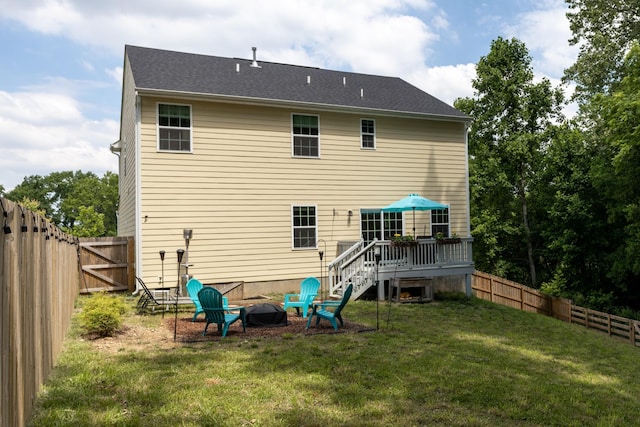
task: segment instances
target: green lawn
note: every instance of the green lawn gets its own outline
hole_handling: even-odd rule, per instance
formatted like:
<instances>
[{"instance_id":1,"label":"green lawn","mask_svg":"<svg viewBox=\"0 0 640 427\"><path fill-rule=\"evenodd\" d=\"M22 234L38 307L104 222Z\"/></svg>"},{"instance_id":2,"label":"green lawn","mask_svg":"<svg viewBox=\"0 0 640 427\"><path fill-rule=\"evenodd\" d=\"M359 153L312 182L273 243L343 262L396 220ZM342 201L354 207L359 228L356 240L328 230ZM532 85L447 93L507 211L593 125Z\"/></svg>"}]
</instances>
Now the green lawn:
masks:
<instances>
[{"instance_id":1,"label":"green lawn","mask_svg":"<svg viewBox=\"0 0 640 427\"><path fill-rule=\"evenodd\" d=\"M169 350L151 344L105 352L80 336L76 320L58 363L37 402L33 426L266 426L613 426L637 425L640 418L640 349L576 325L474 299L449 299L421 305L380 304L380 332L308 335L292 334L270 339L247 339L237 335L216 342L180 344ZM376 328L376 303L371 301L350 302L343 311L344 318ZM125 323L160 328L161 315L138 316L128 313Z\"/></svg>"}]
</instances>

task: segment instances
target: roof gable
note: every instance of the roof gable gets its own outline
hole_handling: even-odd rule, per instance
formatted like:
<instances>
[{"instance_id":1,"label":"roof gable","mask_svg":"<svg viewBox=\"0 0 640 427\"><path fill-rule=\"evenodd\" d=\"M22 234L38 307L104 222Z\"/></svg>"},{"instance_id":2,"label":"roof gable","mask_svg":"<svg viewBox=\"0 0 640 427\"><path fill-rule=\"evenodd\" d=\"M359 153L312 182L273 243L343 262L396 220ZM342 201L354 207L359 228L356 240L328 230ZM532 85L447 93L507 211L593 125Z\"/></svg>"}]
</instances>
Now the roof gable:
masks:
<instances>
[{"instance_id":1,"label":"roof gable","mask_svg":"<svg viewBox=\"0 0 640 427\"><path fill-rule=\"evenodd\" d=\"M259 68L251 66L251 60L210 56L131 46L126 46L125 53L129 61L137 90L160 91L228 97L249 100L266 100L363 110L377 110L383 112L407 113L463 120L469 119L463 113L399 78L378 76L267 62L262 61Z\"/></svg>"}]
</instances>

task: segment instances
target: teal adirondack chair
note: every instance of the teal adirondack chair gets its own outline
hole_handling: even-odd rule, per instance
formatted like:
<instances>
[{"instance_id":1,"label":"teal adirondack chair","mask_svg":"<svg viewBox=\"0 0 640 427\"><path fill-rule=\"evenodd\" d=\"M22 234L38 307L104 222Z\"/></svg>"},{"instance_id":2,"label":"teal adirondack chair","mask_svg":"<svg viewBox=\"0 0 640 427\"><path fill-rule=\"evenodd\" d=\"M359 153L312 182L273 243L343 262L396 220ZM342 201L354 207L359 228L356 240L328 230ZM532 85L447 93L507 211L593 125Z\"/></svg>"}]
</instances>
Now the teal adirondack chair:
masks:
<instances>
[{"instance_id":1,"label":"teal adirondack chair","mask_svg":"<svg viewBox=\"0 0 640 427\"><path fill-rule=\"evenodd\" d=\"M209 324L213 323L217 324L218 331L221 331L222 338L226 336L229 326L239 320L242 322L243 332L246 332L244 314L244 307L237 307L233 309L241 310L237 313L229 313L228 308L224 308L223 298L222 294L216 289L209 287L203 287L198 293L198 298L206 317L206 324L202 335L206 335Z\"/></svg>"},{"instance_id":2,"label":"teal adirondack chair","mask_svg":"<svg viewBox=\"0 0 640 427\"><path fill-rule=\"evenodd\" d=\"M344 327L343 318L342 320L341 311L349 300L351 296L353 285L349 284L345 290L341 301L325 301L321 303L313 304L313 310L307 322L306 329L309 329L314 315L316 318L316 325L318 325L321 319L327 319L336 331L338 329L337 320L339 321L341 326Z\"/></svg>"},{"instance_id":3,"label":"teal adirondack chair","mask_svg":"<svg viewBox=\"0 0 640 427\"><path fill-rule=\"evenodd\" d=\"M317 296L320 285L320 281L314 277L307 277L301 283L300 293L296 294L285 294L284 299L284 304L283 309L286 310L291 307L295 308L298 315L300 315L300 309L302 309L302 317L306 319L308 311L311 307L313 300Z\"/></svg>"},{"instance_id":4,"label":"teal adirondack chair","mask_svg":"<svg viewBox=\"0 0 640 427\"><path fill-rule=\"evenodd\" d=\"M193 317L192 322L196 320L197 316L201 313L204 313L199 300L198 296L198 292L204 287L202 283L197 279L193 278L187 282L186 286L188 294L195 306L195 312ZM228 301L227 297L223 296L223 307L228 310Z\"/></svg>"},{"instance_id":5,"label":"teal adirondack chair","mask_svg":"<svg viewBox=\"0 0 640 427\"><path fill-rule=\"evenodd\" d=\"M188 294L195 306L195 312L192 319L192 322L196 320L197 316L201 313L204 313L202 307L198 298L198 292L203 289L203 285L198 279L192 278L187 282L186 286Z\"/></svg>"}]
</instances>

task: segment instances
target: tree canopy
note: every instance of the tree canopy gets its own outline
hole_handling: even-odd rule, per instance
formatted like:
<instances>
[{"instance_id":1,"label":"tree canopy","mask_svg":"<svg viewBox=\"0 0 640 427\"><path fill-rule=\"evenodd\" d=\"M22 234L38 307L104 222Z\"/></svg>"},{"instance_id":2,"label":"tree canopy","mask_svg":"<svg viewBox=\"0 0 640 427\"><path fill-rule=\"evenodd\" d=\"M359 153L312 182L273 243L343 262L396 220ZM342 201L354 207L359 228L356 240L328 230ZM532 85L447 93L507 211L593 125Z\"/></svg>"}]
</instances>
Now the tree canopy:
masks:
<instances>
[{"instance_id":1,"label":"tree canopy","mask_svg":"<svg viewBox=\"0 0 640 427\"><path fill-rule=\"evenodd\" d=\"M54 223L67 232L77 235L87 236L90 229L94 237L117 234L117 222L116 215L118 200L118 175L107 171L101 179L92 172L72 171L54 172L46 176L34 175L25 177L22 182L11 191L6 193L5 197L19 203L36 203L39 210Z\"/></svg>"},{"instance_id":2,"label":"tree canopy","mask_svg":"<svg viewBox=\"0 0 640 427\"><path fill-rule=\"evenodd\" d=\"M640 39L640 2L636 0L566 0L570 11L567 15L573 35L571 43L580 45L580 51L577 61L566 70L565 79L575 81L577 85L577 97L583 101L596 94L608 92L612 84L620 80L625 56L629 51L632 44Z\"/></svg>"},{"instance_id":3,"label":"tree canopy","mask_svg":"<svg viewBox=\"0 0 640 427\"><path fill-rule=\"evenodd\" d=\"M508 275L535 286L537 281L530 213L531 189L539 170L545 147L549 144L553 120L560 120L560 108L563 98L561 90L552 87L547 79L535 84L530 55L524 43L516 39L507 40L499 38L492 42L490 53L481 58L476 68L477 76L473 81L476 96L457 100L454 105L474 118L469 134L470 178L472 233L483 257L477 260L477 265L503 275Z\"/></svg>"},{"instance_id":4,"label":"tree canopy","mask_svg":"<svg viewBox=\"0 0 640 427\"><path fill-rule=\"evenodd\" d=\"M571 121L564 121L559 112L562 102L560 91L545 80L534 83L530 56L521 41L498 38L493 42L489 53L478 61L474 97L456 100L455 106L475 118L469 130L469 162L472 233L474 237L474 262L479 269L541 288L547 293L571 298L580 305L633 317L640 318L640 182L640 45L635 41L626 39L623 57L599 58L606 73L600 75L598 84L585 87L579 115ZM595 82L593 75L576 65L573 69L575 78L583 82ZM610 19L590 17L597 9L581 12L604 26ZM576 2L572 4L606 6L599 2ZM620 39L609 46L622 46Z\"/></svg>"}]
</instances>

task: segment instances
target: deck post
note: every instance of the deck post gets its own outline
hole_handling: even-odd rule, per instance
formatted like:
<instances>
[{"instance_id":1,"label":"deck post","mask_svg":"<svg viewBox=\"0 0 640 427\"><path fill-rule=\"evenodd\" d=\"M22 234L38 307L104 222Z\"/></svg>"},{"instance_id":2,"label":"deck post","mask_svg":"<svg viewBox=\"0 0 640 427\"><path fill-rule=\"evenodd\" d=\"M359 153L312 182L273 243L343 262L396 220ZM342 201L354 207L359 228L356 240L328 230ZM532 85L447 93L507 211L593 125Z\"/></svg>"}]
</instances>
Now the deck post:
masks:
<instances>
[{"instance_id":1,"label":"deck post","mask_svg":"<svg viewBox=\"0 0 640 427\"><path fill-rule=\"evenodd\" d=\"M470 298L472 297L472 285L471 281L472 279L472 275L470 274L465 274L465 292L467 297Z\"/></svg>"}]
</instances>

